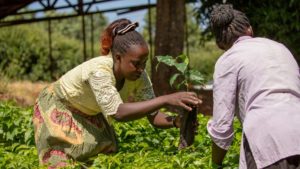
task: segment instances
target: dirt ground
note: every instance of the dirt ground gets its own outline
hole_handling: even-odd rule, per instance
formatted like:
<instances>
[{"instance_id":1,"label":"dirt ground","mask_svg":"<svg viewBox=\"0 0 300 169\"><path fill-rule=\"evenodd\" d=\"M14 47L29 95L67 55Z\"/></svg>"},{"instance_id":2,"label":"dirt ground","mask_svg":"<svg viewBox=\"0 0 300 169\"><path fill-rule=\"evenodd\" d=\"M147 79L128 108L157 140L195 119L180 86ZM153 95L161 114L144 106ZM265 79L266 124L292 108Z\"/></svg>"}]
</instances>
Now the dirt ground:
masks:
<instances>
[{"instance_id":1,"label":"dirt ground","mask_svg":"<svg viewBox=\"0 0 300 169\"><path fill-rule=\"evenodd\" d=\"M38 96L40 91L48 85L50 83L44 82L37 82L33 83L29 81L20 81L12 82L4 81L0 81L0 102L1 100L8 101L6 100L11 100L15 101L18 105L26 107L27 106L32 106Z\"/></svg>"}]
</instances>

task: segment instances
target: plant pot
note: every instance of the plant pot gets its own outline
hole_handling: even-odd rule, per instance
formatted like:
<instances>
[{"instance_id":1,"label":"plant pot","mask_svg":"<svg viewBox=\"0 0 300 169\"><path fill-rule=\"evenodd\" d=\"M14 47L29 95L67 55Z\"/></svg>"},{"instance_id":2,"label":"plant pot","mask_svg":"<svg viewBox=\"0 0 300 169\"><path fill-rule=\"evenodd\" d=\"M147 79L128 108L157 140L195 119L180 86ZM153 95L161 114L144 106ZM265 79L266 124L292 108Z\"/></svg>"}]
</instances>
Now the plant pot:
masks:
<instances>
[{"instance_id":1,"label":"plant pot","mask_svg":"<svg viewBox=\"0 0 300 169\"><path fill-rule=\"evenodd\" d=\"M194 107L191 112L184 113L181 120L180 135L180 142L178 148L179 150L189 146L193 144L196 133L196 132L198 125L197 115L198 111L197 112L197 107Z\"/></svg>"}]
</instances>

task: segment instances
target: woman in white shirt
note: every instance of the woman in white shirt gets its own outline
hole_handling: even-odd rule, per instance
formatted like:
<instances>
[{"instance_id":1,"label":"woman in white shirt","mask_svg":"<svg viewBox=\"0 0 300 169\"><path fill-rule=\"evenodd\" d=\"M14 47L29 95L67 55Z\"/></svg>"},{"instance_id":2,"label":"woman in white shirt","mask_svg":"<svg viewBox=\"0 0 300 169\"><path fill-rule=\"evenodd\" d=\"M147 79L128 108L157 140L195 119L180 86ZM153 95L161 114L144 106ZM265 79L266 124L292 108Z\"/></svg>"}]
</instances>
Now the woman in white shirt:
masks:
<instances>
[{"instance_id":1,"label":"woman in white shirt","mask_svg":"<svg viewBox=\"0 0 300 169\"><path fill-rule=\"evenodd\" d=\"M212 160L220 169L225 155L234 137L233 126L233 120L236 113L243 127L243 137L240 155L240 168L248 168L252 169L261 168L272 169L283 168L285 169L300 168L300 129L299 125L300 119L300 81L299 68L293 56L285 46L279 43L266 38L254 38L252 29L248 19L245 14L235 9L230 5L224 4L214 6L210 16L210 21L212 30L216 38L216 42L219 47L226 51L218 60L215 66L213 90L213 94L214 102L212 119L208 122L207 127L209 133L213 141L212 152Z\"/></svg>"}]
</instances>

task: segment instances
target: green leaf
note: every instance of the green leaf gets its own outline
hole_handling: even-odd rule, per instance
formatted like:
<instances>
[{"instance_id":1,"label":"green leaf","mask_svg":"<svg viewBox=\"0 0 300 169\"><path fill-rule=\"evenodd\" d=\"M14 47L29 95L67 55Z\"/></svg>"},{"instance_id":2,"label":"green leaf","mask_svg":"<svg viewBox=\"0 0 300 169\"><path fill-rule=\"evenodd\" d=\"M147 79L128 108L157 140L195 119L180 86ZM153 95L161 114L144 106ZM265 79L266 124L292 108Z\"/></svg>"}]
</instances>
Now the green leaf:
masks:
<instances>
[{"instance_id":1,"label":"green leaf","mask_svg":"<svg viewBox=\"0 0 300 169\"><path fill-rule=\"evenodd\" d=\"M150 146L146 143L144 142L140 142L142 143L139 143L139 147L148 148Z\"/></svg>"},{"instance_id":2,"label":"green leaf","mask_svg":"<svg viewBox=\"0 0 300 169\"><path fill-rule=\"evenodd\" d=\"M183 81L177 85L176 84L176 89L179 90L182 85L188 85L186 83L188 82L185 80Z\"/></svg>"},{"instance_id":3,"label":"green leaf","mask_svg":"<svg viewBox=\"0 0 300 169\"><path fill-rule=\"evenodd\" d=\"M176 60L171 56L167 55L165 56L157 56L158 63L159 62L163 63L169 66L174 66L176 62Z\"/></svg>"},{"instance_id":4,"label":"green leaf","mask_svg":"<svg viewBox=\"0 0 300 169\"><path fill-rule=\"evenodd\" d=\"M193 84L197 84L201 85L204 84L205 78L204 80L204 76L201 74L202 73L196 70L189 70L188 75L189 73L189 81Z\"/></svg>"},{"instance_id":5,"label":"green leaf","mask_svg":"<svg viewBox=\"0 0 300 169\"><path fill-rule=\"evenodd\" d=\"M184 54L181 55L180 55L176 58L176 62L174 66L182 73L184 74L186 72L189 62L189 61L188 57Z\"/></svg>"},{"instance_id":6,"label":"green leaf","mask_svg":"<svg viewBox=\"0 0 300 169\"><path fill-rule=\"evenodd\" d=\"M177 73L175 74L171 77L169 82L171 87L172 85L173 87L173 85L178 76L181 76L179 75L181 74Z\"/></svg>"},{"instance_id":7,"label":"green leaf","mask_svg":"<svg viewBox=\"0 0 300 169\"><path fill-rule=\"evenodd\" d=\"M126 132L125 137L130 136L136 135L139 134L139 133L133 130L130 130Z\"/></svg>"},{"instance_id":8,"label":"green leaf","mask_svg":"<svg viewBox=\"0 0 300 169\"><path fill-rule=\"evenodd\" d=\"M178 71L179 71L183 74L185 74L186 71L188 66L186 63L175 63L174 65Z\"/></svg>"}]
</instances>

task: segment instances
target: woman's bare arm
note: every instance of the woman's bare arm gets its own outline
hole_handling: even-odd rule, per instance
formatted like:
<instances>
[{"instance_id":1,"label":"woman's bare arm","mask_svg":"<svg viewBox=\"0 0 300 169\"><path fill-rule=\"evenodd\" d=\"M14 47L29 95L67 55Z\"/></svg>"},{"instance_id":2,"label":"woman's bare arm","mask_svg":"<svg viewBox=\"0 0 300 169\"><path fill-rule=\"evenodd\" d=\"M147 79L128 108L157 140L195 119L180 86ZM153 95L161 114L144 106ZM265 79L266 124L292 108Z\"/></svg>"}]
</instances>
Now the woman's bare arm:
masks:
<instances>
[{"instance_id":1,"label":"woman's bare arm","mask_svg":"<svg viewBox=\"0 0 300 169\"><path fill-rule=\"evenodd\" d=\"M167 105L174 106L178 106L184 108L189 111L192 109L189 105L193 105L198 106L201 102L202 101L198 98L196 94L192 92L179 92L171 94L162 96L149 100L140 102L130 103L126 103L120 104L118 108L117 113L113 115L113 119L114 118L118 121L129 121L141 118L146 116L151 113L156 111L161 108Z\"/></svg>"}]
</instances>

